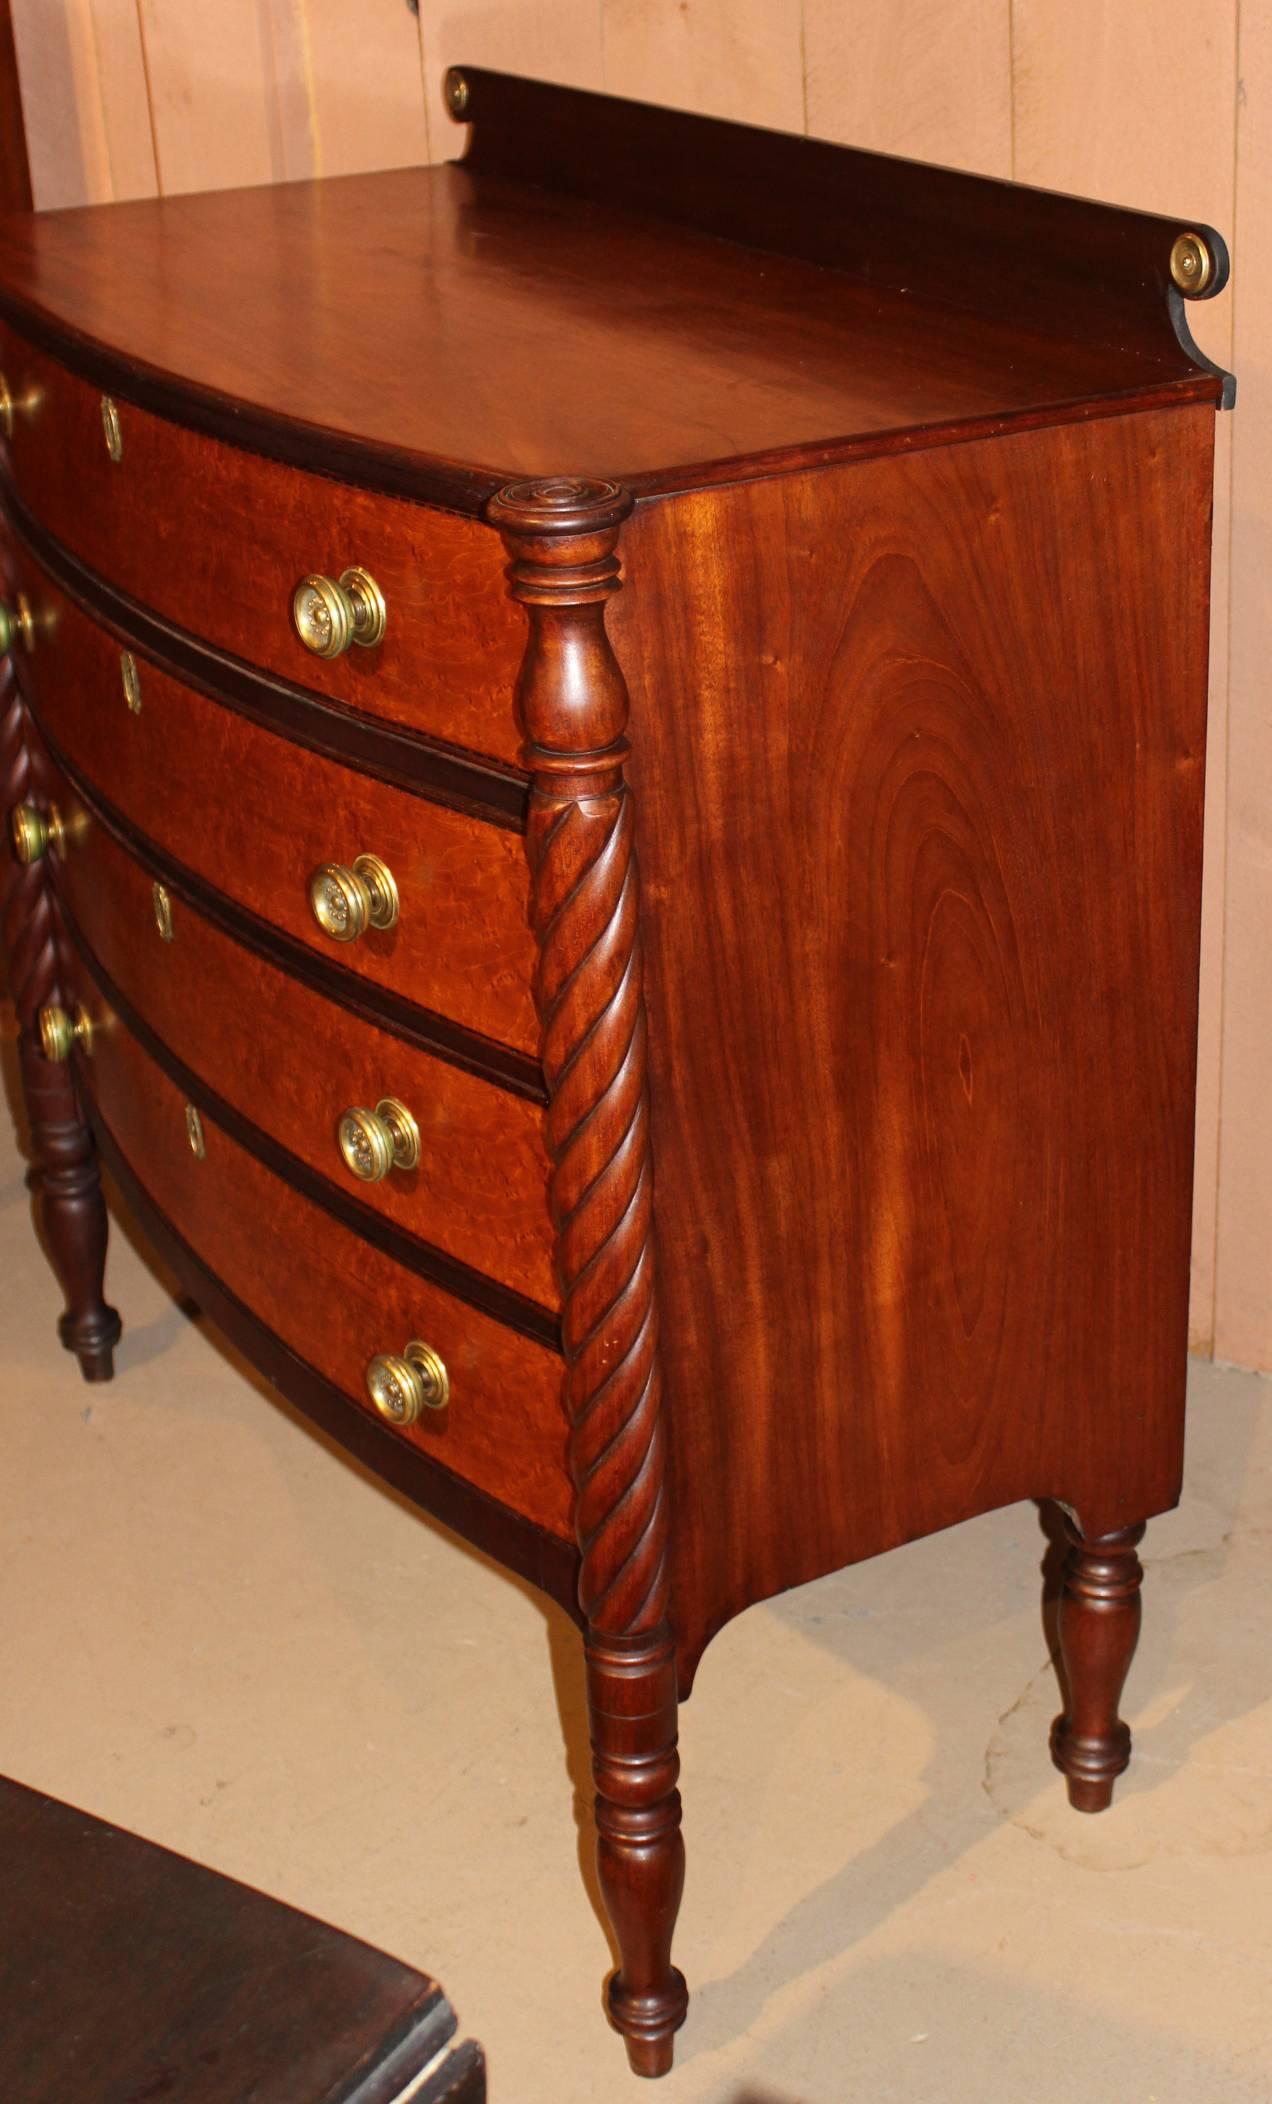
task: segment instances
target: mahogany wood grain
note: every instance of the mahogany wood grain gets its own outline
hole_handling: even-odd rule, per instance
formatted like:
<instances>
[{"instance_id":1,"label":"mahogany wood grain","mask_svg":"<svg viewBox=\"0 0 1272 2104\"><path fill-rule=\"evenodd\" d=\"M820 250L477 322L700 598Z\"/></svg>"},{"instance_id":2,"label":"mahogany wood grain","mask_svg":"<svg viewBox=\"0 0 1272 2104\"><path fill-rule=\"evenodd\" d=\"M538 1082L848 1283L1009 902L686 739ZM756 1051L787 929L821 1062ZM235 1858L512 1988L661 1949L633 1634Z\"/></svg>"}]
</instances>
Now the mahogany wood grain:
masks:
<instances>
[{"instance_id":1,"label":"mahogany wood grain","mask_svg":"<svg viewBox=\"0 0 1272 2104\"><path fill-rule=\"evenodd\" d=\"M118 464L107 456L99 391L27 340L0 325L0 360L15 398L35 405L18 414L7 451L16 490L49 531L89 566L155 611L230 653L371 717L380 716L477 752L515 760L518 740L511 692L523 642L523 625L504 595L499 545L494 535L472 520L340 485L189 430L116 397L124 447ZM290 617L294 587L310 571L336 576L355 563L372 572L387 605L384 642L323 661L302 645Z\"/></svg>"},{"instance_id":2,"label":"mahogany wood grain","mask_svg":"<svg viewBox=\"0 0 1272 2104\"><path fill-rule=\"evenodd\" d=\"M1195 373L1194 352L1176 333L1179 318L1170 305L1172 243L1180 230L1199 230L1213 251L1214 273L1202 296L1214 297L1228 281L1227 246L1213 228L818 139L523 78L464 66L464 123L470 127L464 166L475 175L545 185L577 205L636 208L668 226L706 232L765 254L811 263L859 279L877 296L894 293L940 308L949 327L953 308L999 318L1023 340L1040 334L1070 352L1101 346L1129 380L1140 357L1174 378Z\"/></svg>"},{"instance_id":3,"label":"mahogany wood grain","mask_svg":"<svg viewBox=\"0 0 1272 2104\"><path fill-rule=\"evenodd\" d=\"M0 511L12 540L35 561L42 575L119 647L127 646L182 683L227 704L294 741L374 777L512 829L523 830L527 787L525 773L512 765L461 751L406 727L367 716L243 662L158 616L89 568L44 529L18 496L8 475L0 474Z\"/></svg>"},{"instance_id":4,"label":"mahogany wood grain","mask_svg":"<svg viewBox=\"0 0 1272 2104\"><path fill-rule=\"evenodd\" d=\"M709 1632L751 1600L971 1514L1028 1495L1059 1497L1097 1537L1173 1504L1180 1481L1186 1337L1213 417L1188 410L1016 437L639 509L625 530L627 589L613 602L609 626L633 691L631 763L642 850L655 1154L673 1489L673 1618L685 1677Z\"/></svg>"},{"instance_id":5,"label":"mahogany wood grain","mask_svg":"<svg viewBox=\"0 0 1272 2104\"><path fill-rule=\"evenodd\" d=\"M452 1380L450 1406L395 1434L546 1531L570 1538L570 1491L560 1397L561 1363L556 1354L454 1300L368 1244L292 1189L205 1117L206 1156L197 1160L187 1139L184 1098L124 1028L106 1014L86 972L67 958L63 978L97 1022L91 1059L77 1058L77 1077L137 1178L228 1290L269 1324L291 1351L343 1391L354 1408L374 1415L365 1387L365 1368L377 1352L400 1353L410 1339L420 1337L441 1354Z\"/></svg>"},{"instance_id":6,"label":"mahogany wood grain","mask_svg":"<svg viewBox=\"0 0 1272 2104\"><path fill-rule=\"evenodd\" d=\"M108 529L95 390L108 387L125 402L124 481L142 476L159 509L123 560L144 601L170 511L158 459L209 479L182 507L183 530L199 533L186 578L170 581L197 633L232 633L242 656L295 671L279 618L301 571L359 560L384 565L391 624L379 674L359 666L309 683L385 711L405 631L434 614L449 676L491 688L489 702L418 665L400 705L459 712L454 739L486 752L510 690L517 630L493 609L492 554L458 537L438 608L434 578L374 538L382 512L335 486L273 480L246 454L238 466L192 437L176 449L134 403L306 467L476 513L507 480L562 473L618 480L640 495L808 463L926 445L1033 421L1116 413L1167 394L1216 400L1224 383L1176 337L1164 271L1179 223L1011 189L875 156L735 128L722 158L712 122L600 98L581 116L567 92L520 84L475 129L473 163L10 219L0 226L0 303L13 325L83 372L88 384L50 522L73 517L72 483L82 477L91 533ZM250 552L256 571L244 610L209 604L209 588ZM436 563L450 545L435 518L406 529ZM244 492L267 485L281 509L278 521L246 513ZM594 148L590 194L579 194L578 163ZM624 192L616 204L601 194L612 172ZM821 240L814 260L780 251ZM473 592L471 617L448 593Z\"/></svg>"},{"instance_id":7,"label":"mahogany wood grain","mask_svg":"<svg viewBox=\"0 0 1272 2104\"><path fill-rule=\"evenodd\" d=\"M284 1343L268 1320L255 1312L217 1278L135 1175L90 1098L85 1099L98 1150L128 1215L197 1308L295 1409L358 1462L412 1501L419 1508L552 1597L577 1623L578 1552L573 1542L539 1526L439 1463L432 1451L410 1444L370 1413L350 1409L346 1394Z\"/></svg>"},{"instance_id":8,"label":"mahogany wood grain","mask_svg":"<svg viewBox=\"0 0 1272 2104\"><path fill-rule=\"evenodd\" d=\"M135 716L125 705L118 644L64 597L21 549L13 551L14 575L40 616L36 648L22 657L21 676L39 725L53 744L135 828L186 868L323 959L486 1036L533 1054L539 1041L532 996L534 945L528 922L528 887L521 841L507 830L398 790L296 745L138 658L143 704ZM307 887L311 871L328 860L347 864L360 852L375 852L390 866L400 890L398 926L338 945L323 934L310 910ZM217 810L217 824L205 822L209 805Z\"/></svg>"},{"instance_id":9,"label":"mahogany wood grain","mask_svg":"<svg viewBox=\"0 0 1272 2104\"><path fill-rule=\"evenodd\" d=\"M0 1778L0 1848L6 1871L0 1886L0 2093L15 2104L137 2104L179 2097L182 2104L320 2104L392 2104L408 2092L416 2104L485 2104L484 2060L472 2041L455 2046L456 2017L437 1982L353 1937L224 1876L6 1778Z\"/></svg>"},{"instance_id":10,"label":"mahogany wood grain","mask_svg":"<svg viewBox=\"0 0 1272 2104\"><path fill-rule=\"evenodd\" d=\"M550 1308L557 1306L542 1109L368 1026L222 933L185 902L173 904L173 941L161 941L154 918L151 873L84 812L61 776L48 783L53 801L72 830L67 852L51 858L57 889L86 941L116 985L176 1056L224 1100L343 1191L425 1241ZM395 1170L380 1184L359 1183L345 1167L335 1141L339 1117L352 1105L372 1107L385 1095L405 1101L420 1127L421 1162L411 1173Z\"/></svg>"}]
</instances>

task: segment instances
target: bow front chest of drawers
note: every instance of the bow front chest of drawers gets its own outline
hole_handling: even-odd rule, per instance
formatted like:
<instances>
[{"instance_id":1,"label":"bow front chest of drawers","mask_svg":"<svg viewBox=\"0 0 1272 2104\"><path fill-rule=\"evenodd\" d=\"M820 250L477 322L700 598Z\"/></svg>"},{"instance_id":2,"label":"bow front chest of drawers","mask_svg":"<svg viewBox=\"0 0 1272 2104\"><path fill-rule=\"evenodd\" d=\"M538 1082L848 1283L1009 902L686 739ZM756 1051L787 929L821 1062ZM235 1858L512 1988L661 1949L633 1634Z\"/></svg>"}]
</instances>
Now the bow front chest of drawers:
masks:
<instances>
[{"instance_id":1,"label":"bow front chest of drawers","mask_svg":"<svg viewBox=\"0 0 1272 2104\"><path fill-rule=\"evenodd\" d=\"M0 769L15 855L3 913L39 1204L67 1303L61 1334L91 1380L109 1376L120 1322L102 1296L106 1233L97 1160L197 1300L300 1407L429 1511L572 1607L582 1628L593 1729L600 1878L621 1955L609 2007L639 2073L663 2072L687 1998L670 1950L682 1878L675 1716L709 1636L752 1601L1011 1500L1059 1500L1070 1537L1061 1620L1069 1689L1052 1747L1079 1810L1099 1810L1130 1753L1118 1701L1136 1636L1142 1524L1179 1495L1186 1335L1213 423L1231 385L1191 344L1184 303L1220 289L1228 260L1212 230L476 71L447 79L466 157L447 167L7 220L0 231L5 663Z\"/></svg>"}]
</instances>

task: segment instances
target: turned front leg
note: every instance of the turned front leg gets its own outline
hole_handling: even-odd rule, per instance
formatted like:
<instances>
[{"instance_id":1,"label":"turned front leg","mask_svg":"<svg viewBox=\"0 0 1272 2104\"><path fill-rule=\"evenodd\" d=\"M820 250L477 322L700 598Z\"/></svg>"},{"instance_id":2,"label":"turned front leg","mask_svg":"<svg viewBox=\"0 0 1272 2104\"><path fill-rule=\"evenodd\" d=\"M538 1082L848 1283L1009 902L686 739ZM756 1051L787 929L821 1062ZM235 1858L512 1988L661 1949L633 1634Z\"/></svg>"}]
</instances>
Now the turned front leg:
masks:
<instances>
[{"instance_id":1,"label":"turned front leg","mask_svg":"<svg viewBox=\"0 0 1272 2104\"><path fill-rule=\"evenodd\" d=\"M114 1373L113 1353L121 1333L120 1317L103 1299L108 1227L95 1142L82 1113L68 1068L51 1064L24 1035L21 1045L23 1090L30 1127L33 1164L31 1180L51 1261L67 1305L57 1327L63 1347L75 1354L85 1381L109 1381Z\"/></svg>"},{"instance_id":2,"label":"turned front leg","mask_svg":"<svg viewBox=\"0 0 1272 2104\"><path fill-rule=\"evenodd\" d=\"M672 2065L674 2033L684 2020L688 2000L686 1982L669 1958L682 1891L685 1864L678 1779L676 1670L673 1646L666 1632L651 1639L587 1641L587 1666L594 1774L598 1875L620 1952L620 1966L609 1986L607 2001L611 2018L626 2040L630 2065L637 2075L660 2076Z\"/></svg>"},{"instance_id":3,"label":"turned front leg","mask_svg":"<svg viewBox=\"0 0 1272 2104\"><path fill-rule=\"evenodd\" d=\"M20 1029L20 1063L32 1152L31 1180L52 1264L67 1303L58 1328L63 1346L75 1353L86 1381L104 1381L113 1375L113 1350L122 1330L118 1314L103 1301L107 1224L95 1145L78 1098L69 1066L47 1059L41 1042L40 1014L57 996L57 963L52 900L46 866L12 822L14 812L30 808L35 789L24 706L8 661L0 662L0 800L15 850L4 895L3 934L9 981Z\"/></svg>"},{"instance_id":4,"label":"turned front leg","mask_svg":"<svg viewBox=\"0 0 1272 2104\"><path fill-rule=\"evenodd\" d=\"M1088 1541L1066 1515L1069 1546L1063 1574L1059 1622L1060 1645L1068 1692L1068 1708L1053 1724L1052 1751L1055 1764L1066 1776L1070 1803L1077 1810L1095 1813L1110 1806L1115 1779L1127 1768L1131 1751L1131 1731L1119 1714L1119 1704L1140 1631L1142 1567L1136 1551L1146 1529L1143 1523Z\"/></svg>"}]
</instances>

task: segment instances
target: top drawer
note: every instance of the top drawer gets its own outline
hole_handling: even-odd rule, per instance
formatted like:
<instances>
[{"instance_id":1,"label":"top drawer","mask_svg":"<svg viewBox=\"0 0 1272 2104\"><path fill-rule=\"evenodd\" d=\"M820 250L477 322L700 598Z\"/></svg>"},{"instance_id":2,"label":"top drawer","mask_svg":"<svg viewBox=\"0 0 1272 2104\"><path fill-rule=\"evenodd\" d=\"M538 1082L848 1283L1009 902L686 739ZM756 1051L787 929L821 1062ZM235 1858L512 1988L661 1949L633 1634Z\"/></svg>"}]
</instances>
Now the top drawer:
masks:
<instances>
[{"instance_id":1,"label":"top drawer","mask_svg":"<svg viewBox=\"0 0 1272 2104\"><path fill-rule=\"evenodd\" d=\"M524 616L506 595L503 551L497 535L478 521L343 485L184 429L116 397L119 459L108 450L100 392L0 323L0 368L18 407L8 447L13 481L22 503L53 535L95 571L165 618L241 659L371 716L382 717L494 759L516 762L520 745L512 698L525 638ZM383 641L327 660L302 644L291 618L293 590L306 574L339 575L355 565L370 572L387 608Z\"/></svg>"}]
</instances>

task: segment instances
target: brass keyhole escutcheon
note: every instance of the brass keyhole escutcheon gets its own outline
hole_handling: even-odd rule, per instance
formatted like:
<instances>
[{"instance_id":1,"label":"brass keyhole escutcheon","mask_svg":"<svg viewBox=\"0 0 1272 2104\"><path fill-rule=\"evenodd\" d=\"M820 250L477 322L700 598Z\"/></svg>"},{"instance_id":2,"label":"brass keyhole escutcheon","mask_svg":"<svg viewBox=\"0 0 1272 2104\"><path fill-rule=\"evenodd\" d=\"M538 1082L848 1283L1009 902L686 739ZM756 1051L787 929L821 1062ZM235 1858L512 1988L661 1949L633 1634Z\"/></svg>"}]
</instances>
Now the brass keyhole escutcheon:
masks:
<instances>
[{"instance_id":1,"label":"brass keyhole escutcheon","mask_svg":"<svg viewBox=\"0 0 1272 2104\"><path fill-rule=\"evenodd\" d=\"M386 610L383 594L369 573L357 565L345 570L337 580L316 572L301 579L293 594L292 617L298 635L305 647L320 658L333 659L343 654L354 644L367 648L377 645L385 634Z\"/></svg>"},{"instance_id":2,"label":"brass keyhole escutcheon","mask_svg":"<svg viewBox=\"0 0 1272 2104\"><path fill-rule=\"evenodd\" d=\"M387 930L395 925L399 915L399 894L392 873L378 857L366 854L357 856L351 866L326 863L314 872L309 883L309 898L312 912L320 927L332 940L344 943L358 939L371 927Z\"/></svg>"},{"instance_id":3,"label":"brass keyhole escutcheon","mask_svg":"<svg viewBox=\"0 0 1272 2104\"><path fill-rule=\"evenodd\" d=\"M129 650L125 649L120 652L121 681L126 705L132 714L137 715L141 710L141 689L140 676L135 658Z\"/></svg>"},{"instance_id":4,"label":"brass keyhole escutcheon","mask_svg":"<svg viewBox=\"0 0 1272 2104\"><path fill-rule=\"evenodd\" d=\"M168 944L174 940L174 927L171 897L164 885L156 881L152 887L152 900L155 924L161 939Z\"/></svg>"},{"instance_id":5,"label":"brass keyhole escutcheon","mask_svg":"<svg viewBox=\"0 0 1272 2104\"><path fill-rule=\"evenodd\" d=\"M410 1111L396 1099L382 1099L373 1111L363 1107L354 1107L343 1113L338 1126L338 1142L343 1160L353 1175L363 1182L382 1182L395 1167L407 1173L418 1166L420 1155L419 1129Z\"/></svg>"},{"instance_id":6,"label":"brass keyhole escutcheon","mask_svg":"<svg viewBox=\"0 0 1272 2104\"><path fill-rule=\"evenodd\" d=\"M192 1152L197 1160L203 1160L206 1155L206 1143L203 1123L198 1108L190 1102L185 1105L185 1122L188 1141Z\"/></svg>"},{"instance_id":7,"label":"brass keyhole escutcheon","mask_svg":"<svg viewBox=\"0 0 1272 2104\"><path fill-rule=\"evenodd\" d=\"M440 1356L426 1343L413 1339L401 1355L381 1354L372 1359L367 1369L366 1379L369 1396L378 1413L389 1423L400 1428L414 1423L424 1410L441 1411L448 1406L450 1392L447 1370Z\"/></svg>"},{"instance_id":8,"label":"brass keyhole escutcheon","mask_svg":"<svg viewBox=\"0 0 1272 2104\"><path fill-rule=\"evenodd\" d=\"M100 406L103 430L108 456L112 463L119 463L122 458L123 446L123 431L118 408L112 397L103 393Z\"/></svg>"}]
</instances>

